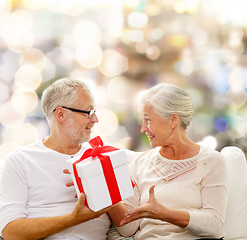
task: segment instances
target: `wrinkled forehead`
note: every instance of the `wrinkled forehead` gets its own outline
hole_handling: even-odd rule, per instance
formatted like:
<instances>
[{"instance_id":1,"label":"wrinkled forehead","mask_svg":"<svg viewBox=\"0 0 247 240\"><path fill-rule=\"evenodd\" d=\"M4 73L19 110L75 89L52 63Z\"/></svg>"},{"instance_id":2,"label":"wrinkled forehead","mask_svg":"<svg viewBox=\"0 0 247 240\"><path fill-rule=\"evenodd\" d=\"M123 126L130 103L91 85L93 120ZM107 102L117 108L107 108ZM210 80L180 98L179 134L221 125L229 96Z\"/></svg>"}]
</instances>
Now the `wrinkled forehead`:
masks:
<instances>
[{"instance_id":1,"label":"wrinkled forehead","mask_svg":"<svg viewBox=\"0 0 247 240\"><path fill-rule=\"evenodd\" d=\"M146 116L153 112L154 112L154 108L149 104L148 103L144 103L141 107L140 105L140 113L142 116Z\"/></svg>"}]
</instances>

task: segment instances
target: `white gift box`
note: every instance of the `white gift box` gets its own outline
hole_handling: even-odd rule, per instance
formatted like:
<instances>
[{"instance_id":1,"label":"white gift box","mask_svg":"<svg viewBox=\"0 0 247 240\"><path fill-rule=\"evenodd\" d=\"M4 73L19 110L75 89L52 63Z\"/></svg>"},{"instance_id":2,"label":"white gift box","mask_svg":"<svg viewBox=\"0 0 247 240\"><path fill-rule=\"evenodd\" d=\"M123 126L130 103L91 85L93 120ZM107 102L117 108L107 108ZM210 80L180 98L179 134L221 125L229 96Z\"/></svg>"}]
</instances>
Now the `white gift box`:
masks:
<instances>
[{"instance_id":1,"label":"white gift box","mask_svg":"<svg viewBox=\"0 0 247 240\"><path fill-rule=\"evenodd\" d=\"M80 178L89 208L94 211L98 211L113 204L112 197L110 192L119 192L114 189L109 189L110 185L107 185L106 177L102 167L101 160L97 157L89 157L76 164L77 173ZM118 202L127 198L134 195L132 184L129 176L126 156L124 150L117 150L105 153L100 154L109 156L112 167L110 167L113 171L114 179L116 179L117 187L119 191L120 195L116 202ZM71 173L72 179L74 183L77 194L79 197L80 193L75 177L73 169L73 163L81 158L68 159L69 169Z\"/></svg>"}]
</instances>

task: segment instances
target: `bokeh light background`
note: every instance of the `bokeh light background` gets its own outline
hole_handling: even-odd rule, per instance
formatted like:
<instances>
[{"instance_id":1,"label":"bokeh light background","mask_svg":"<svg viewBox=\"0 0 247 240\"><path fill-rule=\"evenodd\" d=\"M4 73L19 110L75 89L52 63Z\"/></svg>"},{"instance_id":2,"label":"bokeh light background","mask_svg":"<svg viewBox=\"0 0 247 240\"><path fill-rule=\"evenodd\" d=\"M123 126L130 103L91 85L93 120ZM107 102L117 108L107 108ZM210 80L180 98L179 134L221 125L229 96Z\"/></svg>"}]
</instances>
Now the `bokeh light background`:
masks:
<instances>
[{"instance_id":1,"label":"bokeh light background","mask_svg":"<svg viewBox=\"0 0 247 240\"><path fill-rule=\"evenodd\" d=\"M40 100L43 89L57 79L65 77L74 77L86 82L91 88L95 97L99 122L94 130L94 135L99 134L105 140L113 143L119 147L126 147L133 150L142 151L149 148L148 142L145 136L139 132L140 126L137 104L138 95L142 90L161 82L170 82L186 88L192 95L195 111L194 118L188 132L193 140L219 150L226 145L239 145L246 153L247 147L247 113L246 109L247 65L246 47L247 43L247 0L241 0L45 0L0 0L0 159L4 159L8 153L16 147L31 143L50 134L41 109Z\"/></svg>"}]
</instances>

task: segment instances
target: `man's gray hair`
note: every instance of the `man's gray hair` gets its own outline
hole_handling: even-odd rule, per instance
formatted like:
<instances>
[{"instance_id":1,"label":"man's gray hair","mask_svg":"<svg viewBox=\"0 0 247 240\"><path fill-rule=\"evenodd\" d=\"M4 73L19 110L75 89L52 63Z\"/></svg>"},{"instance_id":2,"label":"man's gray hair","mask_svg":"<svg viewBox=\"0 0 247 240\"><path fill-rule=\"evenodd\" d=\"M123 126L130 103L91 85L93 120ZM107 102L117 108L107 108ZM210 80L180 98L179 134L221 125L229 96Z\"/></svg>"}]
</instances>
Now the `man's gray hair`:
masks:
<instances>
[{"instance_id":1,"label":"man's gray hair","mask_svg":"<svg viewBox=\"0 0 247 240\"><path fill-rule=\"evenodd\" d=\"M45 115L48 121L51 120L52 114L54 110L55 110L57 106L65 106L73 104L74 99L76 95L76 89L80 88L84 89L91 97L91 93L87 85L81 81L76 79L70 78L64 78L55 81L46 89L45 90L42 95L42 108Z\"/></svg>"},{"instance_id":2,"label":"man's gray hair","mask_svg":"<svg viewBox=\"0 0 247 240\"><path fill-rule=\"evenodd\" d=\"M183 89L175 85L167 83L160 83L151 88L144 92L141 99L141 108L145 105L150 105L158 115L165 118L169 117L173 113L178 113L180 117L182 125L185 129L190 125L192 118L193 113L193 109L192 100L189 94Z\"/></svg>"}]
</instances>

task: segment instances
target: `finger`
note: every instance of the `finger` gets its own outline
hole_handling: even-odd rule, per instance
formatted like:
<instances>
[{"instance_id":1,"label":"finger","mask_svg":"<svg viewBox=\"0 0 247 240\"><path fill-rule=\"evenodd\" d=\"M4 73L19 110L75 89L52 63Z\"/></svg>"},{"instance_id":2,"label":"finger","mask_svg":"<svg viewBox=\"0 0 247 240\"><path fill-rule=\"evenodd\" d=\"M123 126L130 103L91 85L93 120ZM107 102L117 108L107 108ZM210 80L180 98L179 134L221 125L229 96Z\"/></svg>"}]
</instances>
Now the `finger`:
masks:
<instances>
[{"instance_id":1,"label":"finger","mask_svg":"<svg viewBox=\"0 0 247 240\"><path fill-rule=\"evenodd\" d=\"M80 204L85 204L85 201L86 197L84 193L80 193L80 195L78 201Z\"/></svg>"},{"instance_id":2,"label":"finger","mask_svg":"<svg viewBox=\"0 0 247 240\"><path fill-rule=\"evenodd\" d=\"M149 190L149 201L156 199L155 198L154 191L155 185L152 185Z\"/></svg>"},{"instance_id":3,"label":"finger","mask_svg":"<svg viewBox=\"0 0 247 240\"><path fill-rule=\"evenodd\" d=\"M120 222L120 226L122 226L131 222L137 220L141 218L143 218L143 216L139 214L134 214L136 215L130 215L125 218Z\"/></svg>"},{"instance_id":4,"label":"finger","mask_svg":"<svg viewBox=\"0 0 247 240\"><path fill-rule=\"evenodd\" d=\"M72 182L68 182L70 183L66 183L66 187L70 187L74 185L74 183Z\"/></svg>"},{"instance_id":5,"label":"finger","mask_svg":"<svg viewBox=\"0 0 247 240\"><path fill-rule=\"evenodd\" d=\"M144 211L143 208L144 207L137 207L137 208L129 210L126 214L126 217L133 215L142 213Z\"/></svg>"},{"instance_id":6,"label":"finger","mask_svg":"<svg viewBox=\"0 0 247 240\"><path fill-rule=\"evenodd\" d=\"M109 211L110 210L112 206L108 207L102 209L97 212L97 213L101 215L102 214Z\"/></svg>"},{"instance_id":7,"label":"finger","mask_svg":"<svg viewBox=\"0 0 247 240\"><path fill-rule=\"evenodd\" d=\"M70 174L71 174L68 169L64 169L63 172L63 173Z\"/></svg>"}]
</instances>

